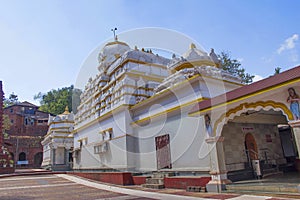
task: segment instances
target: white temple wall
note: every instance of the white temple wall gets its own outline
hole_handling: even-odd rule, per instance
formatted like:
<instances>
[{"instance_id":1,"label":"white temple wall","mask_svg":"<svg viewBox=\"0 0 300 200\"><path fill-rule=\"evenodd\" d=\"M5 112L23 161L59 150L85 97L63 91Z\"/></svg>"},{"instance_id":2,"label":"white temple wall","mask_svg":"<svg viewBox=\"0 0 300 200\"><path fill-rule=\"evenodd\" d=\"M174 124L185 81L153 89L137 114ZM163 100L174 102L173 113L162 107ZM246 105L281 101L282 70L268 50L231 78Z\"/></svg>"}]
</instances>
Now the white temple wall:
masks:
<instances>
[{"instance_id":1,"label":"white temple wall","mask_svg":"<svg viewBox=\"0 0 300 200\"><path fill-rule=\"evenodd\" d=\"M128 132L125 122L126 117L124 116L129 113L123 111L117 111L112 113L110 117L92 125L82 130L78 133L74 135L74 143L75 149L80 147L80 142L77 140L82 140L83 142L81 152L80 162L75 162L74 168L96 168L111 168L109 167L118 168L127 168L126 138L126 135ZM105 152L97 153L94 152L94 146L99 145L103 141L103 131L107 130L112 129L112 136L111 141L107 135L104 138L107 142L108 146L107 150Z\"/></svg>"},{"instance_id":2,"label":"white temple wall","mask_svg":"<svg viewBox=\"0 0 300 200\"><path fill-rule=\"evenodd\" d=\"M67 122L61 123L62 122L58 123L52 123L49 128L49 129L56 128L62 129L63 128L69 129L73 124L72 122L68 123Z\"/></svg>"},{"instance_id":3,"label":"white temple wall","mask_svg":"<svg viewBox=\"0 0 300 200\"><path fill-rule=\"evenodd\" d=\"M55 164L65 164L65 148L63 147L59 147L55 149Z\"/></svg>"},{"instance_id":4,"label":"white temple wall","mask_svg":"<svg viewBox=\"0 0 300 200\"><path fill-rule=\"evenodd\" d=\"M50 164L51 160L51 150L49 146L49 142L48 144L43 145L43 159L42 166L50 165L51 163Z\"/></svg>"},{"instance_id":5,"label":"white temple wall","mask_svg":"<svg viewBox=\"0 0 300 200\"><path fill-rule=\"evenodd\" d=\"M207 77L203 77L203 80L201 81L200 88L201 92L203 97L210 97L208 98L214 97L220 95L237 88L241 87L241 85L220 80Z\"/></svg>"},{"instance_id":6,"label":"white temple wall","mask_svg":"<svg viewBox=\"0 0 300 200\"><path fill-rule=\"evenodd\" d=\"M209 156L207 153L207 147L205 141L206 133L202 126L203 122L201 118L192 118L184 114L183 116L175 115L177 116L170 117L164 121L164 119L159 119L147 125L143 126L135 127L134 131L138 138L139 158L137 164L137 168L141 171L150 171L157 170L157 166L155 138L156 137L161 135L170 134L170 145L172 168L171 170L177 171L175 170L187 171L191 170L196 171L208 171L210 164Z\"/></svg>"},{"instance_id":7,"label":"white temple wall","mask_svg":"<svg viewBox=\"0 0 300 200\"><path fill-rule=\"evenodd\" d=\"M119 137L121 138L114 139L107 142L108 147L106 151L105 152L97 153L94 152L94 144L89 144L82 147L80 158L80 164L79 166L77 162L74 163L74 169L105 169L109 168L120 169L128 168L127 167L126 144L126 138L124 137Z\"/></svg>"}]
</instances>

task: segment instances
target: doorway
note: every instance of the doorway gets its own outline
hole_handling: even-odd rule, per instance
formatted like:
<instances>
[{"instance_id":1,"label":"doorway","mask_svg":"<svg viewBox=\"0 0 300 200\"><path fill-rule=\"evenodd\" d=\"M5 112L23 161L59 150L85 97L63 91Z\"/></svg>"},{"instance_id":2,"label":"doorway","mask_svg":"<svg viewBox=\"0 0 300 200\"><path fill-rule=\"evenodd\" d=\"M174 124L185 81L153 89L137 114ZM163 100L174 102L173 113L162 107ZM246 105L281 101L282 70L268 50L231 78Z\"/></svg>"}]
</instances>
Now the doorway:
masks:
<instances>
[{"instance_id":1,"label":"doorway","mask_svg":"<svg viewBox=\"0 0 300 200\"><path fill-rule=\"evenodd\" d=\"M170 145L170 138L169 134L168 134L156 137L155 138L156 150L157 164L157 168L158 170L168 168L172 168L171 160Z\"/></svg>"},{"instance_id":2,"label":"doorway","mask_svg":"<svg viewBox=\"0 0 300 200\"><path fill-rule=\"evenodd\" d=\"M257 160L258 158L258 154L257 145L256 141L254 137L251 133L247 133L245 137L245 146L248 158L248 159L253 160Z\"/></svg>"}]
</instances>

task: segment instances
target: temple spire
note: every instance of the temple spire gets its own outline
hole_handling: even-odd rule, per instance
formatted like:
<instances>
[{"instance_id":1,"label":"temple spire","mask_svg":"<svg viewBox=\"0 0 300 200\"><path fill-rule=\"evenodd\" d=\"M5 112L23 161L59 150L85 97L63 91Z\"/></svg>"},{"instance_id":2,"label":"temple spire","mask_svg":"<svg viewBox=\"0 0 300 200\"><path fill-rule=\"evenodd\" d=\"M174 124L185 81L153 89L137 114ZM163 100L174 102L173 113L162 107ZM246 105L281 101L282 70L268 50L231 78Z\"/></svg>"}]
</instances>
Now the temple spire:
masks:
<instances>
[{"instance_id":1,"label":"temple spire","mask_svg":"<svg viewBox=\"0 0 300 200\"><path fill-rule=\"evenodd\" d=\"M64 113L61 113L65 115L70 114L68 106L66 106L65 109Z\"/></svg>"}]
</instances>

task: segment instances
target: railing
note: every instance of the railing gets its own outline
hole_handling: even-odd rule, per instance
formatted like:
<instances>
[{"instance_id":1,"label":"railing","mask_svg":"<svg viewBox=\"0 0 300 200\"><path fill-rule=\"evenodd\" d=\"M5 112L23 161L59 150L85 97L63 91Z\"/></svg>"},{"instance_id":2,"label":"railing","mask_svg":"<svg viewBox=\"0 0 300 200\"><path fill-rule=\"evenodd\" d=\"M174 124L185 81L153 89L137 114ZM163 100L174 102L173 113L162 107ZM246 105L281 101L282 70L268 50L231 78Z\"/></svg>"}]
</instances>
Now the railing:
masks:
<instances>
[{"instance_id":1,"label":"railing","mask_svg":"<svg viewBox=\"0 0 300 200\"><path fill-rule=\"evenodd\" d=\"M272 151L268 148L263 148L259 150L263 151L262 152L264 159L265 164L275 164L277 169L278 172L279 170L279 166L278 161L280 157L281 159L281 156L279 154ZM271 161L274 160L275 162L276 163L269 162ZM272 156L269 155L271 154Z\"/></svg>"},{"instance_id":2,"label":"railing","mask_svg":"<svg viewBox=\"0 0 300 200\"><path fill-rule=\"evenodd\" d=\"M245 152L248 160L249 166L250 167L252 167L252 160L250 155L253 154L254 154L257 159L260 160L260 158L258 152L255 151L251 149L246 149Z\"/></svg>"}]
</instances>

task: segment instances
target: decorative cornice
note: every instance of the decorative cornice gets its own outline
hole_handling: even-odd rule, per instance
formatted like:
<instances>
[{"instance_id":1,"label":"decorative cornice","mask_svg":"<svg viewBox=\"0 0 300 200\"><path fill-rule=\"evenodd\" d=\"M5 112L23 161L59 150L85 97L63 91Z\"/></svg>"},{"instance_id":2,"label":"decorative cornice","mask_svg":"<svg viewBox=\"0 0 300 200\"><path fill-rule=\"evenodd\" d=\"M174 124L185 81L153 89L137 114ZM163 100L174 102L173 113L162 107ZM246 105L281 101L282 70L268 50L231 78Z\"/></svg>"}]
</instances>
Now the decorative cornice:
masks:
<instances>
[{"instance_id":1,"label":"decorative cornice","mask_svg":"<svg viewBox=\"0 0 300 200\"><path fill-rule=\"evenodd\" d=\"M224 113L218 118L214 124L213 131L214 134L216 134L216 131L219 124L225 119L225 121L228 121L230 116L233 115L231 118L238 115L235 113L237 113L242 110L246 111L252 109L259 107L265 108L270 107L275 110L275 109L279 109L286 115L289 120L291 120L293 119L293 115L288 107L284 104L280 102L276 102L269 100L271 101L259 101L251 103L245 103L241 104L236 107L229 110L225 113Z\"/></svg>"}]
</instances>

